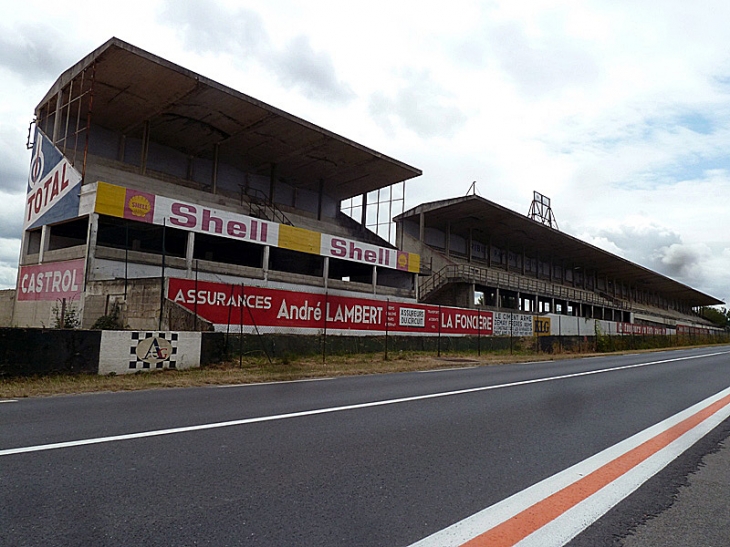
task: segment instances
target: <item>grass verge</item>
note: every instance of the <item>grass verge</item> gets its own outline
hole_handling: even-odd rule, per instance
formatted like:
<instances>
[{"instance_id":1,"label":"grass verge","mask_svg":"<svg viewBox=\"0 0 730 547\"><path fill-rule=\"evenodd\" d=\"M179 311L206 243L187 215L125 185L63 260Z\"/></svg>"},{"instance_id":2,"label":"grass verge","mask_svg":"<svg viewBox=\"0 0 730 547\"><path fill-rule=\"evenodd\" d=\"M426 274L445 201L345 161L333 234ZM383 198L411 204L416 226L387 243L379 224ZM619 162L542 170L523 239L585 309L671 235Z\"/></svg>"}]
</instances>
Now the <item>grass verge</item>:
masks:
<instances>
[{"instance_id":1,"label":"grass verge","mask_svg":"<svg viewBox=\"0 0 730 547\"><path fill-rule=\"evenodd\" d=\"M576 358L605 354L584 353L568 354L553 354L525 352L496 352L478 356L473 353L455 354L439 358L432 355L400 353L385 361L382 354L339 356L329 356L323 365L321 358L289 358L269 363L266 359L251 357L219 364L202 368L183 370L164 370L123 375L98 376L94 375L57 375L23 378L0 379L0 399L5 399L99 392L191 387L288 381L345 376L432 370L476 366L482 366ZM612 352L611 356L621 353L638 353L661 350L643 350L630 352Z\"/></svg>"}]
</instances>

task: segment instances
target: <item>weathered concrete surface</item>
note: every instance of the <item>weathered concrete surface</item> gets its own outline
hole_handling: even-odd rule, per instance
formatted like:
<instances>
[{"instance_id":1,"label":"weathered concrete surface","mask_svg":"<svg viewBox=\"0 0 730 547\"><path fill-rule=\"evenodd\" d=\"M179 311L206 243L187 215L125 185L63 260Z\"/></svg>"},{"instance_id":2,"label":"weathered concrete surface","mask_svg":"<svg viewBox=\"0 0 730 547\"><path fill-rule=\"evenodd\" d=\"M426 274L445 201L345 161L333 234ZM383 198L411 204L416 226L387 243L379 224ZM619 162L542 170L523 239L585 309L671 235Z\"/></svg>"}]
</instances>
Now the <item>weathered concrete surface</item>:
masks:
<instances>
[{"instance_id":1,"label":"weathered concrete surface","mask_svg":"<svg viewBox=\"0 0 730 547\"><path fill-rule=\"evenodd\" d=\"M726 440L718 452L707 455L699 469L688 478L689 485L680 488L676 501L669 509L641 525L621 543L621 547L724 547L730 545L730 449Z\"/></svg>"}]
</instances>

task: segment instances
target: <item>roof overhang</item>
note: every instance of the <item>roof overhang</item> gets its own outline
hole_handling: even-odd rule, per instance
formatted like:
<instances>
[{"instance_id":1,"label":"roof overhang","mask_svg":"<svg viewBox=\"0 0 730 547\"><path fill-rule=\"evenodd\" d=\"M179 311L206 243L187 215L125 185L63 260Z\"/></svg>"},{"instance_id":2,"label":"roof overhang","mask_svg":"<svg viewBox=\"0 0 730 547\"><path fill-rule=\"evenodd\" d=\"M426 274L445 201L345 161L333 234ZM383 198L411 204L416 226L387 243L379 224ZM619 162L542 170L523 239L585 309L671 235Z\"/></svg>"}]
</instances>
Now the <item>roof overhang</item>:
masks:
<instances>
[{"instance_id":1,"label":"roof overhang","mask_svg":"<svg viewBox=\"0 0 730 547\"><path fill-rule=\"evenodd\" d=\"M128 136L141 138L147 126L152 141L175 149L192 156L218 160L245 171L270 176L273 171L277 178L294 187L324 193L340 201L421 175L420 170L368 148L142 50L116 38L112 38L61 75L37 107L37 115L46 104L55 108L57 94L79 75L89 73L93 80L93 102L92 123Z\"/></svg>"},{"instance_id":2,"label":"roof overhang","mask_svg":"<svg viewBox=\"0 0 730 547\"><path fill-rule=\"evenodd\" d=\"M619 280L642 290L653 291L670 298L689 303L693 306L709 306L722 304L722 301L662 275L529 218L476 195L425 203L409 210L395 218L396 222L406 220L419 222L420 214L424 215L425 226L456 234L468 240L470 236L483 242L518 253L525 252L528 256L565 261L566 265L597 273L602 277Z\"/></svg>"}]
</instances>

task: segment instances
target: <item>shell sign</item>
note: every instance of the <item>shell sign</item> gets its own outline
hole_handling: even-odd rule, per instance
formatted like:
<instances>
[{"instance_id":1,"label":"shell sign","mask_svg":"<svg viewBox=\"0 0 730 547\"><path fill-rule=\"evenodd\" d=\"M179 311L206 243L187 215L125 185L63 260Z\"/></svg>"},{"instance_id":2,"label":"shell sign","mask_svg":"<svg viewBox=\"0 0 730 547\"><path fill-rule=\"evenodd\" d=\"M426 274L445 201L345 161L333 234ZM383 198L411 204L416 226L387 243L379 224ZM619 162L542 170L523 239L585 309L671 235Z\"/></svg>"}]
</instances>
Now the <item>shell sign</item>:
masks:
<instances>
[{"instance_id":1,"label":"shell sign","mask_svg":"<svg viewBox=\"0 0 730 547\"><path fill-rule=\"evenodd\" d=\"M360 241L299 228L241 214L234 211L213 208L197 203L191 203L98 181L96 195L95 212L101 214L125 219L215 235L262 245L266 245L375 266L416 273L420 272L420 259L419 255Z\"/></svg>"}]
</instances>

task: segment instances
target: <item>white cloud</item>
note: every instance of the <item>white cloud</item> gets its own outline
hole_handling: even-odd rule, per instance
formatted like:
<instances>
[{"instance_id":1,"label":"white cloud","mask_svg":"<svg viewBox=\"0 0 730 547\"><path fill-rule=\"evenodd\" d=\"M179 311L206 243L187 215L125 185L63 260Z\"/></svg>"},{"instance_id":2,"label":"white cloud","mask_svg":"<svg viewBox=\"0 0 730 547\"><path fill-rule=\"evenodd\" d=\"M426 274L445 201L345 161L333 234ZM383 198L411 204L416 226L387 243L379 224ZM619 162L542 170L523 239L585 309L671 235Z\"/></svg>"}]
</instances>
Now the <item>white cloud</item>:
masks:
<instances>
[{"instance_id":1,"label":"white cloud","mask_svg":"<svg viewBox=\"0 0 730 547\"><path fill-rule=\"evenodd\" d=\"M5 216L22 215L22 188L29 159L24 136L35 105L61 71L113 35L423 170L425 175L407 185L407 206L464 194L474 179L482 196L526 214L533 189L551 196L560 228L599 246L726 299L730 295L728 235L730 231L730 160L725 159L730 142L730 37L725 24L730 17L730 3L711 0L692 8L677 0L667 0L660 5L622 0L455 0L449 4L421 5L374 0L365 5L323 0L306 3L283 0L217 0L202 4L152 0L135 0L106 7L103 14L91 0L81 0L72 7L38 0L28 0L4 16L0 46L0 92L4 99L0 105L0 188L7 190ZM9 237L19 223L0 226L0 235ZM43 13L50 28L38 30L37 13Z\"/></svg>"}]
</instances>

